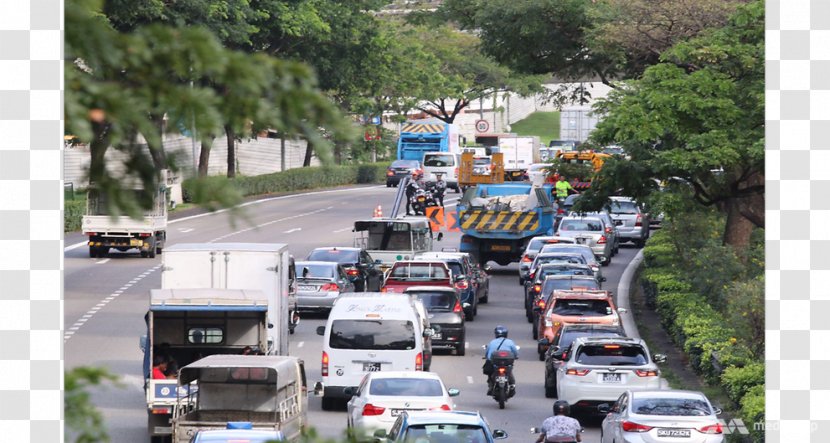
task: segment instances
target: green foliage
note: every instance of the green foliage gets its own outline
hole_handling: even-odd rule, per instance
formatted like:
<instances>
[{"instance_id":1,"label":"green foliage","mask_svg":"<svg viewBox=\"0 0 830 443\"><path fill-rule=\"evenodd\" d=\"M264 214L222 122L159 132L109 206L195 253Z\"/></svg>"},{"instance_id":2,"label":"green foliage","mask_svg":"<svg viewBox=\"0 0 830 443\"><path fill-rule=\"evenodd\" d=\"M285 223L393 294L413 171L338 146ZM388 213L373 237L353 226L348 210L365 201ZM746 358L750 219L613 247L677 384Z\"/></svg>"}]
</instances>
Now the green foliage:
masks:
<instances>
[{"instance_id":1,"label":"green foliage","mask_svg":"<svg viewBox=\"0 0 830 443\"><path fill-rule=\"evenodd\" d=\"M741 415L745 423L749 429L754 441L759 442L764 442L764 433L763 429L755 430L754 423L763 423L765 415L765 386L762 384L750 388L741 400Z\"/></svg>"},{"instance_id":2,"label":"green foliage","mask_svg":"<svg viewBox=\"0 0 830 443\"><path fill-rule=\"evenodd\" d=\"M726 297L726 313L727 319L737 332L738 336L750 349L755 358L762 359L764 355L765 329L765 299L764 294L765 288L763 274L751 280L745 281L738 281L732 284L725 293Z\"/></svg>"},{"instance_id":3,"label":"green foliage","mask_svg":"<svg viewBox=\"0 0 830 443\"><path fill-rule=\"evenodd\" d=\"M721 380L730 397L736 404L740 404L740 401L751 388L760 385L764 385L765 379L765 365L761 362L754 362L742 367L730 367L725 370L721 376Z\"/></svg>"},{"instance_id":4,"label":"green foliage","mask_svg":"<svg viewBox=\"0 0 830 443\"><path fill-rule=\"evenodd\" d=\"M81 221L86 209L86 200L85 198L81 200L66 200L64 204L64 232L71 232L81 230Z\"/></svg>"},{"instance_id":5,"label":"green foliage","mask_svg":"<svg viewBox=\"0 0 830 443\"><path fill-rule=\"evenodd\" d=\"M77 443L94 443L110 441L100 413L91 402L88 388L107 382L117 382L117 376L102 368L86 367L78 367L64 373L64 400L65 440Z\"/></svg>"},{"instance_id":6,"label":"green foliage","mask_svg":"<svg viewBox=\"0 0 830 443\"><path fill-rule=\"evenodd\" d=\"M559 139L560 129L560 112L546 112L538 111L530 114L524 119L511 124L511 132L524 136L539 136L542 143L546 143L551 140Z\"/></svg>"}]
</instances>

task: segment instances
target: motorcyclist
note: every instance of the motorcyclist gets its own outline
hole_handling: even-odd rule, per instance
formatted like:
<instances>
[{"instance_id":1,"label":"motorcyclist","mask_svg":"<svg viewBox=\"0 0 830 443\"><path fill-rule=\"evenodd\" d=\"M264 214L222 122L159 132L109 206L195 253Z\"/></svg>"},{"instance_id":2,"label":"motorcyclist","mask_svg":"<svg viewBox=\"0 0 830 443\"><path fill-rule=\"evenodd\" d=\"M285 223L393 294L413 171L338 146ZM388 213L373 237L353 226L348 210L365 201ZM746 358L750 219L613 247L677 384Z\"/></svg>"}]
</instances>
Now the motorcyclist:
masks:
<instances>
[{"instance_id":1,"label":"motorcyclist","mask_svg":"<svg viewBox=\"0 0 830 443\"><path fill-rule=\"evenodd\" d=\"M495 326L494 332L495 338L486 346L485 355L485 360L490 361L493 353L497 350L508 350L512 352L514 359L518 359L518 348L515 343L515 342L508 338L508 329L502 325ZM488 390L487 395L492 395L494 373L490 373L488 376ZM515 378L510 370L509 378L508 380L511 390L515 389Z\"/></svg>"},{"instance_id":2,"label":"motorcyclist","mask_svg":"<svg viewBox=\"0 0 830 443\"><path fill-rule=\"evenodd\" d=\"M446 183L443 178L443 173L436 173L436 181L434 187L434 194L433 194L435 198L438 202L441 207L444 207L444 195L447 187Z\"/></svg>"},{"instance_id":3,"label":"motorcyclist","mask_svg":"<svg viewBox=\"0 0 830 443\"><path fill-rule=\"evenodd\" d=\"M417 191L420 187L418 182L420 175L417 171L412 173L411 179L407 185L405 190L406 200L406 215L411 215L411 202L412 198Z\"/></svg>"},{"instance_id":4,"label":"motorcyclist","mask_svg":"<svg viewBox=\"0 0 830 443\"><path fill-rule=\"evenodd\" d=\"M557 400L553 405L553 413L554 415L545 419L540 430L540 435L535 443L566 443L581 442L581 432L582 428L578 420L568 416L570 412L570 408L568 402L564 400Z\"/></svg>"}]
</instances>

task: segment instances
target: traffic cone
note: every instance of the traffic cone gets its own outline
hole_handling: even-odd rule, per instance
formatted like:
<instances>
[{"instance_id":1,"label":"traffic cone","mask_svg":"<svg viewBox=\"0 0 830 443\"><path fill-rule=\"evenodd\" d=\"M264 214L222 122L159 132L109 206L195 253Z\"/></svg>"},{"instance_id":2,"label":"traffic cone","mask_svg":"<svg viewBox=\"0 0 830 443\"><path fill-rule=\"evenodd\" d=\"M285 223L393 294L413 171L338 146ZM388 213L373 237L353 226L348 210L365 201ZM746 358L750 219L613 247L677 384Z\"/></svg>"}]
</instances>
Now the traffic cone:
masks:
<instances>
[{"instance_id":1,"label":"traffic cone","mask_svg":"<svg viewBox=\"0 0 830 443\"><path fill-rule=\"evenodd\" d=\"M373 218L382 218L382 210L381 205L378 205L373 212Z\"/></svg>"}]
</instances>

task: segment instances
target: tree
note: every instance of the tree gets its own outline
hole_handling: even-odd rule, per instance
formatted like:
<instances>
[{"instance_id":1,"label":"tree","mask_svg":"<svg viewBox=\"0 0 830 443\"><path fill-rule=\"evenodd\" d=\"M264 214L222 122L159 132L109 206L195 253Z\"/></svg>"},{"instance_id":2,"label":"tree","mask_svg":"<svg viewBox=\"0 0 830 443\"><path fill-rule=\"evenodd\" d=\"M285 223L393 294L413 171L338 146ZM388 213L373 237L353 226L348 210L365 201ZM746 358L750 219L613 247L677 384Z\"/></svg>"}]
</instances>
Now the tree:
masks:
<instances>
[{"instance_id":1,"label":"tree","mask_svg":"<svg viewBox=\"0 0 830 443\"><path fill-rule=\"evenodd\" d=\"M66 440L78 443L96 443L109 441L109 436L105 428L101 414L91 402L89 393L87 389L92 386L96 386L106 382L117 382L117 377L105 369L88 367L77 367L65 373L64 378L64 411L66 427Z\"/></svg>"},{"instance_id":2,"label":"tree","mask_svg":"<svg viewBox=\"0 0 830 443\"><path fill-rule=\"evenodd\" d=\"M634 195L648 193L649 177L661 180L679 179L692 188L694 200L703 206L716 206L726 217L723 241L743 254L748 248L753 227L764 227L764 53L763 2L757 0L739 8L724 27L706 32L702 36L677 44L662 55L662 62L646 69L642 78L614 91L596 109L605 116L591 137L598 143L625 145L631 159L606 162L588 196L586 204L594 197L602 197L618 190Z\"/></svg>"}]
</instances>

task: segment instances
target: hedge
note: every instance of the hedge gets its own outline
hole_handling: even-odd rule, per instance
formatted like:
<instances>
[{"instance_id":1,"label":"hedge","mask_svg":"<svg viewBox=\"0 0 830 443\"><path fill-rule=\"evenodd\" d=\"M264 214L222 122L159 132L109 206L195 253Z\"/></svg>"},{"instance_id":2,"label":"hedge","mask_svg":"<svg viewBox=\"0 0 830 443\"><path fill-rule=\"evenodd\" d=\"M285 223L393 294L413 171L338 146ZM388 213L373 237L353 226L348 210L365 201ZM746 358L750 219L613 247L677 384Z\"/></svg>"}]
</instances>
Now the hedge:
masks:
<instances>
[{"instance_id":1,"label":"hedge","mask_svg":"<svg viewBox=\"0 0 830 443\"><path fill-rule=\"evenodd\" d=\"M722 383L725 386L730 397L737 405L741 400L748 392L752 387L765 384L765 368L763 363L758 362L754 362L742 367L730 367L726 369L721 377Z\"/></svg>"},{"instance_id":2,"label":"hedge","mask_svg":"<svg viewBox=\"0 0 830 443\"><path fill-rule=\"evenodd\" d=\"M259 195L283 192L288 192L353 184L379 183L384 181L388 163L372 163L374 164L346 165L294 168L283 172L253 176L241 176L228 181L245 196ZM189 196L193 193L192 180L186 180L183 185L184 198L185 202L190 202Z\"/></svg>"},{"instance_id":3,"label":"hedge","mask_svg":"<svg viewBox=\"0 0 830 443\"><path fill-rule=\"evenodd\" d=\"M764 432L763 428L759 429L755 429L754 423L763 423L765 416L765 385L761 384L749 388L747 392L741 400L741 415L746 426L755 441L764 441Z\"/></svg>"},{"instance_id":4,"label":"hedge","mask_svg":"<svg viewBox=\"0 0 830 443\"><path fill-rule=\"evenodd\" d=\"M86 209L86 199L81 200L65 200L64 207L64 232L72 232L80 230L82 217Z\"/></svg>"}]
</instances>

